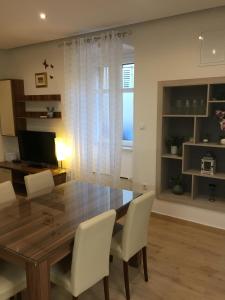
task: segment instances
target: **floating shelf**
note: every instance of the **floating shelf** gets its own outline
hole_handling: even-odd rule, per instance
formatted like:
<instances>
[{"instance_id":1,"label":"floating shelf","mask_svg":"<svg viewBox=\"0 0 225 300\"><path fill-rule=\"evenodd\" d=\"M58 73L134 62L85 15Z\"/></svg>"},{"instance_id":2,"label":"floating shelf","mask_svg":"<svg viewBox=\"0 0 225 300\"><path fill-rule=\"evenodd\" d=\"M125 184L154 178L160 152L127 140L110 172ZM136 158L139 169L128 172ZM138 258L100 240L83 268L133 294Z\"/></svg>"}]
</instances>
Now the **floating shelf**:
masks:
<instances>
[{"instance_id":1,"label":"floating shelf","mask_svg":"<svg viewBox=\"0 0 225 300\"><path fill-rule=\"evenodd\" d=\"M16 99L16 102L20 102L33 101L61 101L61 95L59 94L51 94L47 95L25 95L23 96L25 97Z\"/></svg>"},{"instance_id":2,"label":"floating shelf","mask_svg":"<svg viewBox=\"0 0 225 300\"><path fill-rule=\"evenodd\" d=\"M42 120L49 119L47 120L56 119L61 119L61 112L54 112L54 116L52 118L48 118L47 116L47 112L25 112L25 115L21 116L16 116L16 118L25 119L31 118L44 119Z\"/></svg>"}]
</instances>

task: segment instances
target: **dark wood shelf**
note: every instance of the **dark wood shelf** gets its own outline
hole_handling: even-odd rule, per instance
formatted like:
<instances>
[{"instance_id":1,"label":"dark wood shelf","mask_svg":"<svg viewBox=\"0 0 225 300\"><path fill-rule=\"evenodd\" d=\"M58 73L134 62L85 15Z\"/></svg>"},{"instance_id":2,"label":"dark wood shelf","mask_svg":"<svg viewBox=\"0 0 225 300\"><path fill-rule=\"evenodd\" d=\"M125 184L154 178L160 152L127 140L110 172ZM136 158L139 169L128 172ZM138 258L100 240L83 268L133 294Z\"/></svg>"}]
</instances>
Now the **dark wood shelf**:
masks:
<instances>
[{"instance_id":1,"label":"dark wood shelf","mask_svg":"<svg viewBox=\"0 0 225 300\"><path fill-rule=\"evenodd\" d=\"M51 94L47 95L25 95L22 97L16 99L16 102L20 102L33 101L61 101L61 95L59 94Z\"/></svg>"},{"instance_id":2,"label":"dark wood shelf","mask_svg":"<svg viewBox=\"0 0 225 300\"><path fill-rule=\"evenodd\" d=\"M24 119L31 118L44 119L42 120L49 119L47 120L56 119L61 119L61 112L54 112L54 116L52 118L48 118L47 116L47 112L25 112L25 115L16 116L17 119Z\"/></svg>"}]
</instances>

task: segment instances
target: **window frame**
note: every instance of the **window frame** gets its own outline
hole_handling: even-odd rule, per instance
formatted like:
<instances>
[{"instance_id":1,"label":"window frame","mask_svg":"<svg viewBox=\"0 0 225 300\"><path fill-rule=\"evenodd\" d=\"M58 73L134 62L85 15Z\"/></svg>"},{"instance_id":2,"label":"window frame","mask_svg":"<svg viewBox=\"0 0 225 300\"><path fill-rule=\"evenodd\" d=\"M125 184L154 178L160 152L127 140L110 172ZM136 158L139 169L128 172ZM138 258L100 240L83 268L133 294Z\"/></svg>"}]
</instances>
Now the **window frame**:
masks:
<instances>
[{"instance_id":1,"label":"window frame","mask_svg":"<svg viewBox=\"0 0 225 300\"><path fill-rule=\"evenodd\" d=\"M126 140L122 139L122 148L130 148L130 150L133 146L133 140ZM123 98L123 94L127 92L128 93L133 93L133 100L134 98L134 87L132 88L123 88L122 86L122 96ZM124 65L134 65L134 71L135 69L135 64L136 63L128 61L130 62L124 62L122 65L122 69ZM134 78L135 76L135 70L134 72ZM123 81L123 78L122 79Z\"/></svg>"}]
</instances>

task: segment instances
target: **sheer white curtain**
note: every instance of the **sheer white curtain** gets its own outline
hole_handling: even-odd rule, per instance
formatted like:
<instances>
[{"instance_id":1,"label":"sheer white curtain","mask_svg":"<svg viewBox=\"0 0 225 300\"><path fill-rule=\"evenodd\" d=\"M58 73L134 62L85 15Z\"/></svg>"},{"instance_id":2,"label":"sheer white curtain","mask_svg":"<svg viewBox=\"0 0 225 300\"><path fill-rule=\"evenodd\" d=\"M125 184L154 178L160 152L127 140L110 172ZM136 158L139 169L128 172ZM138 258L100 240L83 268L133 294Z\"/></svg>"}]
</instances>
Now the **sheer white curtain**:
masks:
<instances>
[{"instance_id":1,"label":"sheer white curtain","mask_svg":"<svg viewBox=\"0 0 225 300\"><path fill-rule=\"evenodd\" d=\"M65 57L64 61L65 69L65 99L64 116L68 140L72 148L73 152L71 163L71 167L74 177L85 179L106 175L115 181L119 179L121 166L122 113L122 71L123 41L115 32L109 32L99 37L74 39L69 46L65 44L64 51Z\"/></svg>"}]
</instances>

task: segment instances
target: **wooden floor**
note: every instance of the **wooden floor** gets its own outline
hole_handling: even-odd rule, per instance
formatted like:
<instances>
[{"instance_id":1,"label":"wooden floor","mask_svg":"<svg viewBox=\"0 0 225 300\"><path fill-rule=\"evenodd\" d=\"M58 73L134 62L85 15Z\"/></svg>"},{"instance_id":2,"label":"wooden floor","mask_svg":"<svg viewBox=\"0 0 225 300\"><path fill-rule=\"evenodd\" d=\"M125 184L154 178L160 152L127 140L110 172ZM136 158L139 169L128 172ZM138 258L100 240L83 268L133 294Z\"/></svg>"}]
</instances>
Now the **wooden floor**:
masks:
<instances>
[{"instance_id":1,"label":"wooden floor","mask_svg":"<svg viewBox=\"0 0 225 300\"><path fill-rule=\"evenodd\" d=\"M148 264L150 279L148 283L144 282L142 269L138 270L130 268L131 294L133 300L149 299L150 300L225 300L225 231L215 229L175 219L153 215L150 222L149 239ZM120 300L125 299L122 272L122 263L114 258L114 262L110 266L110 300ZM89 300L93 299L97 300L104 299L102 284L98 284L82 295L78 300ZM70 300L71 296L55 286L52 294L52 299L57 300Z\"/></svg>"}]
</instances>

